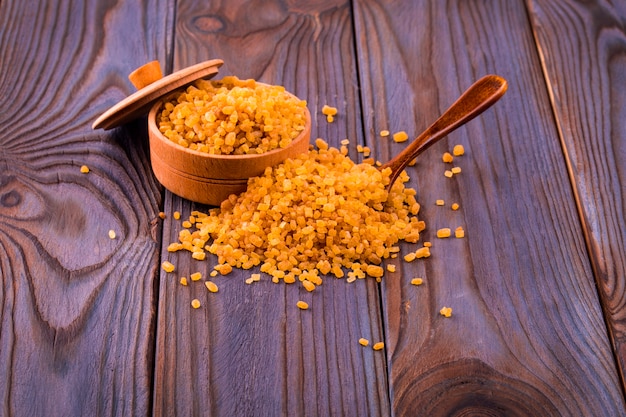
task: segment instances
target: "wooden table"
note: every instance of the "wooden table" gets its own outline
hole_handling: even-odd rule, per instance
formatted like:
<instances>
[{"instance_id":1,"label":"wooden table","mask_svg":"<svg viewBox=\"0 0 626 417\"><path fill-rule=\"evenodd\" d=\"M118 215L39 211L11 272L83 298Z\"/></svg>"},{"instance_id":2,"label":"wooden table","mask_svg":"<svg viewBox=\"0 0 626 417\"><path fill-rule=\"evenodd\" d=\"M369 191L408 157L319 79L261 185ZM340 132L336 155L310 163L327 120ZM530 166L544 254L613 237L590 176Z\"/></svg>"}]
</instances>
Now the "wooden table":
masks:
<instances>
[{"instance_id":1,"label":"wooden table","mask_svg":"<svg viewBox=\"0 0 626 417\"><path fill-rule=\"evenodd\" d=\"M256 416L446 416L450 415L625 416L626 304L626 1L522 0L392 1L143 1L1 1L0 7L0 416L193 415ZM312 294L297 285L273 284L266 276L253 286L244 283L251 270L216 278L220 291L210 295L202 285L180 286L178 276L199 270L207 275L217 260L195 261L186 253L169 254L166 249L183 227L173 214L209 209L174 196L159 185L150 168L145 117L110 131L92 130L91 124L103 111L135 90L125 76L148 60L160 60L166 74L213 57L226 61L219 73L280 84L307 101L313 116L313 138L322 137L335 147L349 137L351 158L362 160L356 145L368 145L377 159L384 162L405 146L378 135L384 129L418 135L477 78L492 72L507 78L510 90L494 107L428 150L408 172L422 207L418 217L428 224L421 241L433 241L432 257L411 263L396 258L397 272L388 272L380 285L373 278L354 282L329 278ZM463 173L446 179L441 154L462 143L467 153L456 160ZM438 227L464 227L466 238L441 240L434 235ZM386 343L380 352L358 344L359 337ZM325 103L339 108L332 124L320 112ZM178 274L166 274L159 265L167 259L176 265ZM294 305L299 298L310 302L310 310L301 311ZM450 319L438 314L443 305L454 308ZM204 305L196 311L189 306L196 296ZM425 279L420 287L409 284L413 276Z\"/></svg>"}]
</instances>

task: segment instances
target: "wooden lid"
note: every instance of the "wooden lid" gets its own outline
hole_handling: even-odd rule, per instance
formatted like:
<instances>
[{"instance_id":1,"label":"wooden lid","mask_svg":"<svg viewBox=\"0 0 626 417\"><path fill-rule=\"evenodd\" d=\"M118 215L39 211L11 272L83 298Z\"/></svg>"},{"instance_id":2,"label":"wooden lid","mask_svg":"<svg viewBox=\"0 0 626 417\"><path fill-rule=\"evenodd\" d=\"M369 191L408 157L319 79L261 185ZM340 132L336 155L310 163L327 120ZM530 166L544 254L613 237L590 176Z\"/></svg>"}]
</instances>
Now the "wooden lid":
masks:
<instances>
[{"instance_id":1,"label":"wooden lid","mask_svg":"<svg viewBox=\"0 0 626 417\"><path fill-rule=\"evenodd\" d=\"M218 73L218 68L224 63L220 58L203 62L186 68L162 78L160 66L158 61L153 61L130 73L129 78L138 91L110 108L105 112L93 123L92 128L97 129L101 128L106 130L117 127L148 113L152 105L163 96L179 88L187 85L199 79L210 78Z\"/></svg>"}]
</instances>

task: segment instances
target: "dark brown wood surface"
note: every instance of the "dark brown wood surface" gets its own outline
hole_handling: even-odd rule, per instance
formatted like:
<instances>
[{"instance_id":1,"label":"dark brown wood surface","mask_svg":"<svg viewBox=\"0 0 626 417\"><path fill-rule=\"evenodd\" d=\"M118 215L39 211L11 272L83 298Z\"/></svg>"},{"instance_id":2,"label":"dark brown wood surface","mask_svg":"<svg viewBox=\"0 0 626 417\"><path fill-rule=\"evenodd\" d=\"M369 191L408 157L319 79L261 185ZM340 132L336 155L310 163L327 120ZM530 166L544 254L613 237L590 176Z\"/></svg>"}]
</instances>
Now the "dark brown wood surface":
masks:
<instances>
[{"instance_id":1,"label":"dark brown wood surface","mask_svg":"<svg viewBox=\"0 0 626 417\"><path fill-rule=\"evenodd\" d=\"M91 122L106 108L133 91L125 75L149 58L166 59L165 41L171 8L166 2L146 2L141 7L111 2L35 2L0 2L0 269L2 277L0 302L0 415L146 415L151 408L158 264L161 238L157 214L162 192L150 172L144 123L136 123L110 133L91 130ZM83 164L91 169L87 175L79 171ZM110 240L108 230L115 230L117 237Z\"/></svg>"},{"instance_id":2,"label":"dark brown wood surface","mask_svg":"<svg viewBox=\"0 0 626 417\"><path fill-rule=\"evenodd\" d=\"M496 73L509 80L509 92L493 109L422 156L413 174L428 225L427 240L438 227L462 225L468 234L464 241L437 241L423 272L429 291L416 291L405 279L383 281L385 323L388 334L392 409L400 415L444 415L500 409L515 415L608 415L624 411L619 386L605 330L577 212L536 49L523 2L426 2L381 6L366 4L359 8L356 21L357 39L363 39L364 62L402 62L398 71L412 87L399 96L396 78L388 75L380 78L383 88L376 84L364 89L365 105L373 109L365 127L374 133L391 125L391 129L422 129L452 102L472 81L488 73ZM451 180L442 175L441 153L460 142L469 150L458 162L464 171ZM461 208L457 213L433 205L437 198L459 202ZM445 321L435 314L441 305L455 306L454 320ZM400 148L378 140L379 153L387 155ZM361 80L376 69L364 65ZM404 30L411 22L422 29L414 32ZM376 44L395 46L376 50ZM402 275L415 273L403 268ZM371 59L383 53L384 59ZM366 35L376 33L373 41Z\"/></svg>"},{"instance_id":3,"label":"dark brown wood surface","mask_svg":"<svg viewBox=\"0 0 626 417\"><path fill-rule=\"evenodd\" d=\"M626 315L624 293L626 281L626 226L624 185L626 181L626 103L623 92L626 87L626 43L624 37L626 25L626 2L592 4L583 7L575 2L567 2L559 7L548 1L537 1L529 10L552 104L571 182L573 186L588 251L615 351L622 380L626 369Z\"/></svg>"},{"instance_id":4,"label":"dark brown wood surface","mask_svg":"<svg viewBox=\"0 0 626 417\"><path fill-rule=\"evenodd\" d=\"M91 2L0 2L0 403L0 416L53 415L364 415L435 416L461 415L626 416L623 377L626 364L623 303L626 243L624 229L626 7L622 2L484 1L217 1ZM215 279L220 291L211 295L202 284L181 286L177 279L198 270L207 276L217 260L193 261L187 253L166 252L183 226L172 214L209 209L163 191L150 172L145 118L108 132L90 130L93 119L134 90L125 75L149 60L158 59L167 73L213 57L226 61L219 73L280 84L307 101L313 117L312 138L321 137L336 147L343 138L350 138L350 155L358 161L357 144L371 146L375 157L384 162L405 146L378 135L384 129L418 135L476 79L491 72L509 80L509 91L494 107L425 152L408 172L422 207L419 216L428 226L421 239L433 242L432 257L409 263L396 258L397 272L387 274L380 285L369 279L350 284L330 277L312 294L295 285L274 284L266 277L251 286L243 282L253 271L239 271ZM460 142L467 152L454 160L463 172L446 179L441 154ZM464 239L436 239L437 228L460 226L467 232ZM357 343L360 337L387 343L378 353ZM340 111L331 125L320 112L325 103ZM167 274L158 267L166 259L177 265L175 273ZM438 314L443 305L454 308L450 319ZM301 312L294 304L303 298L311 309ZM203 302L197 311L189 307L193 297ZM425 283L417 288L409 282L421 276Z\"/></svg>"}]
</instances>

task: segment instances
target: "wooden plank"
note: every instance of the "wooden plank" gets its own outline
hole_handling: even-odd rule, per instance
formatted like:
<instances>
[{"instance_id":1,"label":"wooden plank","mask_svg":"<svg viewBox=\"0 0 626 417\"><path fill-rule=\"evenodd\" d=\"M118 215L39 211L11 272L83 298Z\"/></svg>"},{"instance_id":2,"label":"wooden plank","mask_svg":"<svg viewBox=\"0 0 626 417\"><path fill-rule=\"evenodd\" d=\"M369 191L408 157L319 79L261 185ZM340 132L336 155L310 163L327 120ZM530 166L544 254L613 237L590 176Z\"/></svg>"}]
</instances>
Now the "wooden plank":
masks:
<instances>
[{"instance_id":1,"label":"wooden plank","mask_svg":"<svg viewBox=\"0 0 626 417\"><path fill-rule=\"evenodd\" d=\"M442 415L467 414L528 415L624 415L624 402L598 299L573 196L524 3L520 1L383 2L363 1L355 3L355 26L363 94L365 130L378 159L385 160L402 146L377 137L380 129L405 130L413 136L433 121L466 87L485 73L497 73L510 80L509 92L495 107L425 153L410 171L427 226L425 239L433 241L432 256L424 262L402 265L402 278L385 280L382 287L390 373L390 395L393 415ZM463 172L450 179L443 176L442 153L458 143L464 144L467 154L454 160ZM565 52L560 31L563 24L572 35L581 25L555 19L543 26L554 33L554 48ZM467 233L464 239L439 240L434 236L437 228L462 226ZM438 312L443 305L453 307L453 317L444 319ZM417 288L408 284L411 277L422 276L426 284ZM435 206L435 199L445 199L446 207ZM459 211L449 210L452 202L460 203ZM580 65L564 59L565 68ZM596 206L589 198L589 213ZM554 74L572 74L564 69Z\"/></svg>"},{"instance_id":2,"label":"wooden plank","mask_svg":"<svg viewBox=\"0 0 626 417\"><path fill-rule=\"evenodd\" d=\"M589 253L618 361L623 385L626 366L626 313L623 289L626 283L626 222L624 202L626 178L626 94L625 90L626 58L626 6L623 2L605 3L552 2L539 1L529 3L530 16L544 69L570 176L572 181Z\"/></svg>"},{"instance_id":3,"label":"wooden plank","mask_svg":"<svg viewBox=\"0 0 626 417\"><path fill-rule=\"evenodd\" d=\"M161 190L149 171L146 140L145 121L107 133L91 131L91 122L105 109L132 91L125 74L149 59L165 59L164 43L171 9L166 2L90 4L80 1L56 2L21 1L0 3L0 204L0 375L0 415L145 415L150 413L155 312L155 280L160 246L157 216ZM90 168L88 175L80 172L83 164ZM115 230L116 239L109 238L108 230Z\"/></svg>"},{"instance_id":4,"label":"wooden plank","mask_svg":"<svg viewBox=\"0 0 626 417\"><path fill-rule=\"evenodd\" d=\"M267 276L251 286L243 281L259 269L236 271L225 277L213 278L219 287L219 293L209 294L202 283L192 282L187 288L178 284L178 278L199 270L206 276L216 263L214 258L202 262L192 261L188 253L167 254L164 250L163 257L176 265L177 272L162 275L157 332L155 415L385 415L389 411L384 355L358 345L358 339L382 340L383 334L380 321L379 295L374 281L348 283L330 277L311 294L298 285L273 284ZM355 145L362 141L349 1L277 3L240 1L219 2L181 1L178 6L174 61L176 69L207 59L220 58L225 61L219 76L231 74L284 86L291 92L306 100L313 115L312 138L323 137L336 146L346 137L352 139L351 150L356 157ZM166 214L180 211L185 219L193 209L207 210L168 194L165 201ZM181 224L168 218L164 228L164 244L176 241ZM336 105L340 113L333 124L328 124L320 111L323 104ZM300 298L310 303L310 310L300 312L295 305ZM199 311L189 307L193 297L202 301Z\"/></svg>"}]
</instances>

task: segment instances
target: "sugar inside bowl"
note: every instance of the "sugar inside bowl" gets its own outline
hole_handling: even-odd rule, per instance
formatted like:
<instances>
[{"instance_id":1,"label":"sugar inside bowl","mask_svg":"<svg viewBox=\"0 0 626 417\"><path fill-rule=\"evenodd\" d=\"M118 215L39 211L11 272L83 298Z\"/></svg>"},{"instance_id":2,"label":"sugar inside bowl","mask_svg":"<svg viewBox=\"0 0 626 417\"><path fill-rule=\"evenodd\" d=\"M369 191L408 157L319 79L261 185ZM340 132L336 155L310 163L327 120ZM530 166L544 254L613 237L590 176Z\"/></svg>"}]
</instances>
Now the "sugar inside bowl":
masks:
<instances>
[{"instance_id":1,"label":"sugar inside bowl","mask_svg":"<svg viewBox=\"0 0 626 417\"><path fill-rule=\"evenodd\" d=\"M283 87L260 83L253 80L240 80L232 75L213 82L204 74L201 78L197 77L174 89L162 90L157 99L152 99L148 117L148 129L152 169L159 182L170 191L189 200L210 205L219 205L232 194L238 194L246 190L248 178L264 174L265 169L308 151L311 127L311 117L304 101L287 92ZM93 126L109 128L114 124L99 120ZM222 61L214 60L214 71L210 76L215 74ZM137 93L152 88L151 84L141 88ZM165 78L153 82L162 83Z\"/></svg>"}]
</instances>

